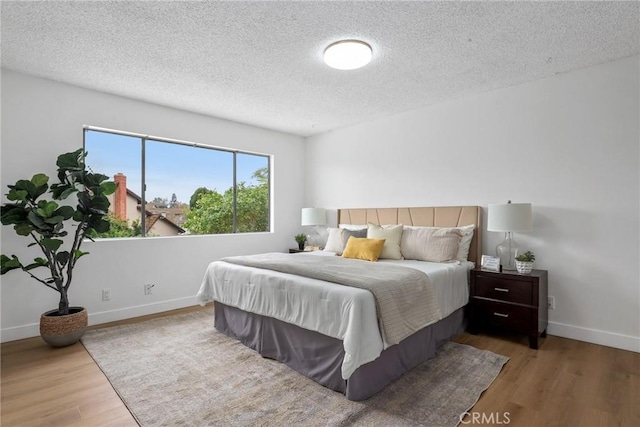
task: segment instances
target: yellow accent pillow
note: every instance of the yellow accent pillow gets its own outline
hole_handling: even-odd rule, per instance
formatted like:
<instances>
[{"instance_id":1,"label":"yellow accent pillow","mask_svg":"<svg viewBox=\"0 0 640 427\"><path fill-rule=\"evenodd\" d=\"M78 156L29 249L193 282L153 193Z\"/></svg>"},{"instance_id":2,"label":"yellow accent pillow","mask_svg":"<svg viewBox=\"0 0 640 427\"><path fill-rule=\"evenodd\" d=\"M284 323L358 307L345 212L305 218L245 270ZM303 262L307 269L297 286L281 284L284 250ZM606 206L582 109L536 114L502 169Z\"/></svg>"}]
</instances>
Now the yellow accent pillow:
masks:
<instances>
[{"instance_id":1,"label":"yellow accent pillow","mask_svg":"<svg viewBox=\"0 0 640 427\"><path fill-rule=\"evenodd\" d=\"M341 257L373 261L377 261L383 249L385 243L385 239L377 239L359 238L351 236L347 242L346 246Z\"/></svg>"}]
</instances>

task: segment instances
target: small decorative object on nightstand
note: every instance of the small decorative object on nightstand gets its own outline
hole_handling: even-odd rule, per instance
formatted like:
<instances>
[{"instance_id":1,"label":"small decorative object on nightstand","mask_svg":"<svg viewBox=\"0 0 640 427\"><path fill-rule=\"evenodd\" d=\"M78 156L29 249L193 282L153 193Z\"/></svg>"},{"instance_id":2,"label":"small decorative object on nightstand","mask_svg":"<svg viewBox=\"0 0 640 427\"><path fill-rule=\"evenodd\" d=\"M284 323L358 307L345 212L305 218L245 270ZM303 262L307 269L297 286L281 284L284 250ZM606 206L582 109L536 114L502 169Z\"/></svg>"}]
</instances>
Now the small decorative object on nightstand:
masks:
<instances>
[{"instance_id":1,"label":"small decorative object on nightstand","mask_svg":"<svg viewBox=\"0 0 640 427\"><path fill-rule=\"evenodd\" d=\"M505 232L505 240L496 246L496 254L501 260L502 270L516 270L515 263L515 257L519 251L519 245L513 240L513 232L518 231L530 231L532 228L532 213L531 204L527 203L513 203L509 200L506 204L498 204L488 205L487 231L501 232Z\"/></svg>"},{"instance_id":2,"label":"small decorative object on nightstand","mask_svg":"<svg viewBox=\"0 0 640 427\"><path fill-rule=\"evenodd\" d=\"M528 251L515 257L516 267L518 273L523 274L530 274L533 268L533 264L535 260L535 256L533 252L529 251Z\"/></svg>"},{"instance_id":3,"label":"small decorative object on nightstand","mask_svg":"<svg viewBox=\"0 0 640 427\"><path fill-rule=\"evenodd\" d=\"M470 319L468 328L470 333L477 333L480 328L487 326L494 326L529 335L529 346L533 349L538 349L538 340L540 336L545 337L548 321L547 299L548 293L547 270L533 270L527 275L521 275L515 272L490 272L477 269L471 271Z\"/></svg>"},{"instance_id":4,"label":"small decorative object on nightstand","mask_svg":"<svg viewBox=\"0 0 640 427\"><path fill-rule=\"evenodd\" d=\"M310 230L307 243L316 246L322 245L322 239L318 231L317 226L321 226L326 224L326 210L322 208L303 208L301 212L301 225L304 227L310 227Z\"/></svg>"},{"instance_id":5,"label":"small decorative object on nightstand","mask_svg":"<svg viewBox=\"0 0 640 427\"><path fill-rule=\"evenodd\" d=\"M499 272L501 271L500 257L495 257L488 255L482 255L481 260L481 269L483 270Z\"/></svg>"},{"instance_id":6,"label":"small decorative object on nightstand","mask_svg":"<svg viewBox=\"0 0 640 427\"><path fill-rule=\"evenodd\" d=\"M301 233L294 236L295 241L298 243L298 249L301 251L303 251L305 246L305 244L307 241L307 236L304 234Z\"/></svg>"}]
</instances>

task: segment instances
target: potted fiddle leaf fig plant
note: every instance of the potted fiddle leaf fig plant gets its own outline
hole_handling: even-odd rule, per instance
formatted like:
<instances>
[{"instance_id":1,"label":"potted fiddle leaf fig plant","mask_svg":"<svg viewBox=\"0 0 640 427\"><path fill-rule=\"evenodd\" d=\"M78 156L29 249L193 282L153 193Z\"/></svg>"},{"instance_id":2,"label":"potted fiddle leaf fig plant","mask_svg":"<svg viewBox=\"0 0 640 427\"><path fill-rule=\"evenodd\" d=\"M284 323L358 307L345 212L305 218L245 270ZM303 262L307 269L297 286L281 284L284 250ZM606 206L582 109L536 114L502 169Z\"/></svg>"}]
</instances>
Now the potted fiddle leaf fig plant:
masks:
<instances>
[{"instance_id":1,"label":"potted fiddle leaf fig plant","mask_svg":"<svg viewBox=\"0 0 640 427\"><path fill-rule=\"evenodd\" d=\"M296 235L295 234L294 238L298 245L299 250L304 250L305 244L307 241L307 236L304 234L301 233Z\"/></svg>"},{"instance_id":2,"label":"potted fiddle leaf fig plant","mask_svg":"<svg viewBox=\"0 0 640 427\"><path fill-rule=\"evenodd\" d=\"M106 217L110 203L106 196L114 192L117 186L104 175L87 170L85 166L85 153L82 148L78 150L60 155L57 160L57 181L49 185L49 177L42 173L35 174L30 180L22 179L12 185L8 185L9 191L6 195L9 202L2 205L0 218L3 225L12 225L17 235L24 236L32 242L27 246L38 248L43 256L35 257L31 263L24 263L15 255L1 254L1 275L13 270L21 270L41 284L59 293L60 298L58 308L42 314L40 321L40 333L45 342L55 347L63 347L77 342L85 331L88 321L86 308L69 306L68 292L77 261L88 253L81 250L83 239L90 238L91 232L102 233L108 231L110 224ZM47 273L43 275L36 272L47 269ZM72 200L66 201L73 195Z\"/></svg>"}]
</instances>

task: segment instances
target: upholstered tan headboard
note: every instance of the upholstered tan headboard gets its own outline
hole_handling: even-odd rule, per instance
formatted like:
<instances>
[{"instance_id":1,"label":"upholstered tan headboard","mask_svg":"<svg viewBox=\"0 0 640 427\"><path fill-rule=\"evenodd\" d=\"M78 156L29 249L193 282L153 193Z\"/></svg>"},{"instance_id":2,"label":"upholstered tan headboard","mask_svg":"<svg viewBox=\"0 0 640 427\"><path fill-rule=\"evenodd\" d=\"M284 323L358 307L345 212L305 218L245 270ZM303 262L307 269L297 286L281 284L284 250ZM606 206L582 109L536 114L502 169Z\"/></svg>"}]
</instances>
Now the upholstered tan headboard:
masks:
<instances>
[{"instance_id":1,"label":"upholstered tan headboard","mask_svg":"<svg viewBox=\"0 0 640 427\"><path fill-rule=\"evenodd\" d=\"M338 209L338 224L355 224L362 225L370 222L378 225L397 224L419 226L452 227L475 224L475 228L468 259L478 265L482 251L482 208L478 206L457 206L453 207L424 207L402 208L378 208L356 209Z\"/></svg>"}]
</instances>

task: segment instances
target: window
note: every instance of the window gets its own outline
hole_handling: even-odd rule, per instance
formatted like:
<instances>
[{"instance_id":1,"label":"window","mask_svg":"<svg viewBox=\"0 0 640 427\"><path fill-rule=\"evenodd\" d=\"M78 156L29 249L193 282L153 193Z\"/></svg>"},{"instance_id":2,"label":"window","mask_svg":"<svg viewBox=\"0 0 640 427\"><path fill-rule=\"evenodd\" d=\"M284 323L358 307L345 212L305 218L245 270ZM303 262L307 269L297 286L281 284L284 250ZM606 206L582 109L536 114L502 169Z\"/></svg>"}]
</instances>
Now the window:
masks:
<instances>
[{"instance_id":1,"label":"window","mask_svg":"<svg viewBox=\"0 0 640 427\"><path fill-rule=\"evenodd\" d=\"M270 156L209 147L198 144L181 142L127 133L86 128L84 132L84 147L88 155L85 163L91 170L108 176L118 184L116 192L109 197L111 204L108 218L111 224L111 231L93 237L142 237L255 232L265 232L270 230Z\"/></svg>"}]
</instances>

